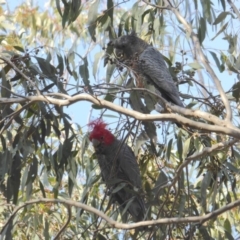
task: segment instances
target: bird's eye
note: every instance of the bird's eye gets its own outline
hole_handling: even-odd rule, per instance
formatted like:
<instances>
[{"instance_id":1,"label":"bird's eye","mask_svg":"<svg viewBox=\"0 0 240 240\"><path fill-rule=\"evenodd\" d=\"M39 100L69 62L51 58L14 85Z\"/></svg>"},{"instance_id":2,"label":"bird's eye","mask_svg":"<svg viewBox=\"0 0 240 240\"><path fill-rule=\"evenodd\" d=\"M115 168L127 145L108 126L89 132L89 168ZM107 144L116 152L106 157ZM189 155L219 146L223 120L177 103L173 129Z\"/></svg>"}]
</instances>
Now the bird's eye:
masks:
<instances>
[{"instance_id":1,"label":"bird's eye","mask_svg":"<svg viewBox=\"0 0 240 240\"><path fill-rule=\"evenodd\" d=\"M119 53L117 57L119 58L123 58L123 53Z\"/></svg>"},{"instance_id":2,"label":"bird's eye","mask_svg":"<svg viewBox=\"0 0 240 240\"><path fill-rule=\"evenodd\" d=\"M99 138L102 140L104 140L104 137L102 136Z\"/></svg>"}]
</instances>

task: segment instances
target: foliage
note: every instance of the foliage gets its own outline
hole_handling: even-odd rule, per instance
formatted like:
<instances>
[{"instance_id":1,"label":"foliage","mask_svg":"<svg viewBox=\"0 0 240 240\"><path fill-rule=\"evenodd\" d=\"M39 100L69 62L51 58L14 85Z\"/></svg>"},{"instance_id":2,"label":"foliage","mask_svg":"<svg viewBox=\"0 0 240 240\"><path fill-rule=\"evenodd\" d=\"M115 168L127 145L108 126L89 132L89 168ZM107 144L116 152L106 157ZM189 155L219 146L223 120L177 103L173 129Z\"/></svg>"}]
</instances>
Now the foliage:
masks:
<instances>
[{"instance_id":1,"label":"foliage","mask_svg":"<svg viewBox=\"0 0 240 240\"><path fill-rule=\"evenodd\" d=\"M233 239L240 233L239 214L239 179L240 151L238 143L239 139L239 82L235 80L240 70L240 61L238 37L240 15L232 2L224 0L216 1L181 1L175 5L172 1L121 1L99 1L57 0L36 6L24 3L14 9L2 1L0 9L1 14L1 58L0 155L0 212L1 239L95 239ZM143 189L148 207L147 220L163 219L165 222L145 230L137 228L126 230L126 225L119 227L109 223L96 213L72 204L54 202L50 200L71 200L98 209L117 222L131 223L132 219L127 215L121 215L117 205L110 205L108 195L100 176L99 168L93 152L83 118L89 114L84 106L87 100L92 102L91 116L103 117L107 121L113 133L120 138L128 137L127 142L132 146L137 157L142 176ZM112 39L131 32L135 30L139 37L154 45L164 56L174 80L178 86L187 109L193 110L176 114L168 110L185 128L178 128L170 122L156 121L141 121L126 112L128 108L143 113L155 114L154 109L156 97L152 92L151 86L145 86L147 90L137 89L129 71L116 61L113 49L106 44ZM67 106L72 104L78 116L78 121L73 120ZM217 210L222 210L221 215L212 215L207 222L202 217ZM178 15L183 15L195 34L192 34ZM105 100L111 107L106 108L97 98ZM185 221L170 222L172 218L186 219ZM236 202L235 206L224 209L225 205ZM49 201L30 202L41 198L49 199ZM190 118L196 125L190 126L187 122ZM220 78L225 92L218 85ZM200 47L194 42L196 36ZM208 61L202 57L200 49ZM196 221L190 217L200 217ZM125 113L118 109L122 106ZM180 115L184 116L183 120L179 120ZM208 131L201 127L208 126ZM215 43L213 47L208 46Z\"/></svg>"}]
</instances>

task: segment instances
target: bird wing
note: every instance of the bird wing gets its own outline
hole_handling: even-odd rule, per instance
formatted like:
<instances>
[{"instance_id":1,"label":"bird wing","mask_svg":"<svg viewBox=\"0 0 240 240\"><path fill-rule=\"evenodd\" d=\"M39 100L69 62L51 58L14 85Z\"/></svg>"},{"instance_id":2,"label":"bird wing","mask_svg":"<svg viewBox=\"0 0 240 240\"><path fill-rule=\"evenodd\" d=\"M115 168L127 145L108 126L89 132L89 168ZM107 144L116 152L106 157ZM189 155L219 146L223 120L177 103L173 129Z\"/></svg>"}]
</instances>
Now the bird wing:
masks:
<instances>
[{"instance_id":1,"label":"bird wing","mask_svg":"<svg viewBox=\"0 0 240 240\"><path fill-rule=\"evenodd\" d=\"M118 177L119 179L123 179L129 182L130 184L131 185L140 189L142 188L141 178L140 173L139 167L134 154L132 150L128 145L124 143L119 153L118 160L119 160ZM132 198L132 202L128 209L129 213L134 217L136 221L140 221L143 220L145 212L145 204L142 197L139 194L127 191L126 189L123 189L116 193L116 194L119 198L119 202L124 202L123 206L126 206L127 202Z\"/></svg>"},{"instance_id":2,"label":"bird wing","mask_svg":"<svg viewBox=\"0 0 240 240\"><path fill-rule=\"evenodd\" d=\"M111 165L104 154L98 154L100 153L96 154L97 155L97 159L101 170L101 175L104 182L107 182L109 179L109 174L111 170Z\"/></svg>"},{"instance_id":3,"label":"bird wing","mask_svg":"<svg viewBox=\"0 0 240 240\"><path fill-rule=\"evenodd\" d=\"M141 53L139 57L140 65L140 69L145 76L147 76L147 79L154 84L155 87L160 91L162 95L166 100L183 107L183 104L179 97L179 93L177 88L167 67L163 57L161 53L153 47L149 46Z\"/></svg>"},{"instance_id":4,"label":"bird wing","mask_svg":"<svg viewBox=\"0 0 240 240\"><path fill-rule=\"evenodd\" d=\"M139 167L137 163L136 158L132 150L128 145L124 143L119 153L118 160L119 163L118 178L123 179L127 181L133 186L138 188L142 188L140 172Z\"/></svg>"}]
</instances>

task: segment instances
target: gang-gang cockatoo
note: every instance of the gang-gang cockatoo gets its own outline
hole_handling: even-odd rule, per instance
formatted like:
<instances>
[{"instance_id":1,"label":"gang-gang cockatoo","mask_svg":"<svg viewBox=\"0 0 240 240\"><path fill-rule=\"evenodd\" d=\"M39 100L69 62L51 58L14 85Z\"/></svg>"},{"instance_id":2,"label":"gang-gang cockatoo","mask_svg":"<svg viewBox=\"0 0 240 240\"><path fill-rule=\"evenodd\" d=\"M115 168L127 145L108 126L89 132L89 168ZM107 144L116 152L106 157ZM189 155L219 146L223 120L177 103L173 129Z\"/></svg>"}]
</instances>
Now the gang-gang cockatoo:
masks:
<instances>
[{"instance_id":1,"label":"gang-gang cockatoo","mask_svg":"<svg viewBox=\"0 0 240 240\"><path fill-rule=\"evenodd\" d=\"M106 185L114 201L115 201L121 206L121 210L128 206L128 211L132 216L134 221L140 221L144 219L145 211L145 204L143 199L139 192L140 192L142 186L139 167L133 152L129 146L125 143L118 139L106 128L107 124L100 119L97 119L89 123L91 130L89 138L93 145L98 162L100 167L102 178ZM123 186L121 189L120 185L121 183ZM116 191L119 186L120 190Z\"/></svg>"},{"instance_id":2,"label":"gang-gang cockatoo","mask_svg":"<svg viewBox=\"0 0 240 240\"><path fill-rule=\"evenodd\" d=\"M132 34L122 36L109 42L108 46L112 46L115 50L116 56L119 61L130 68L135 76L137 83L138 87L142 86L144 82L152 83L156 89L158 93L160 92L162 97L169 102L170 102L181 107L185 107L180 99L178 90L167 67L162 54L155 48L149 44L138 37L135 32L130 33Z\"/></svg>"}]
</instances>

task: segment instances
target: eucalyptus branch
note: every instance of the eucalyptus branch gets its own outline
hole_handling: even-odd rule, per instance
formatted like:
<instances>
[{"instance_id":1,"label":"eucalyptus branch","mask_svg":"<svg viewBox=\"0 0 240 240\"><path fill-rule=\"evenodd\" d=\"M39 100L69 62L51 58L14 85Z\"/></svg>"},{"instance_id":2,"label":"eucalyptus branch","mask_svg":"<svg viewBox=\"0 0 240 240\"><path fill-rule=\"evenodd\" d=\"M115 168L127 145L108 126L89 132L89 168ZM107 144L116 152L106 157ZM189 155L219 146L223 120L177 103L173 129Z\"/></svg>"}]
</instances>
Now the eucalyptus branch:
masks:
<instances>
[{"instance_id":1,"label":"eucalyptus branch","mask_svg":"<svg viewBox=\"0 0 240 240\"><path fill-rule=\"evenodd\" d=\"M117 105L113 103L88 94L81 94L73 96L72 97L65 94L59 94L61 93L54 94L53 92L52 97L46 95L30 96L23 98L0 98L0 103L6 103L4 104L15 103L21 103L29 101L30 103L37 102L43 102L60 106L67 106L79 101L86 101L91 102L97 105L134 118L141 121L170 121L177 122L182 125L184 125L193 129L198 129L203 130L209 132L213 132L225 134L233 137L240 140L240 129L235 127L230 123L226 125L226 122L219 119L212 115L208 115L210 121L217 125L206 124L208 123L197 122L186 117L184 117L174 113L158 114L146 114L142 113ZM175 111L180 113L184 113L184 111L188 111L193 113L198 117L197 112L200 116L204 116L207 114L198 110L189 110L167 103L166 105L170 110ZM62 99L58 99L61 97Z\"/></svg>"},{"instance_id":2,"label":"eucalyptus branch","mask_svg":"<svg viewBox=\"0 0 240 240\"><path fill-rule=\"evenodd\" d=\"M35 204L45 203L62 204L66 205L70 207L74 207L81 208L88 212L92 213L100 217L106 221L111 228L124 229L133 229L146 226L155 226L163 224L172 224L191 223L195 222L200 224L216 217L227 211L228 211L240 205L240 200L235 201L210 213L202 216L177 217L169 218L165 218L153 220L144 221L140 222L127 224L128 223L121 223L114 220L110 218L105 214L97 209L82 203L71 200L61 199L52 199L42 198L44 199L39 199L28 201L21 205L15 208L13 212L6 222L3 226L0 234L2 234L8 225L14 218L18 211L27 206Z\"/></svg>"}]
</instances>

